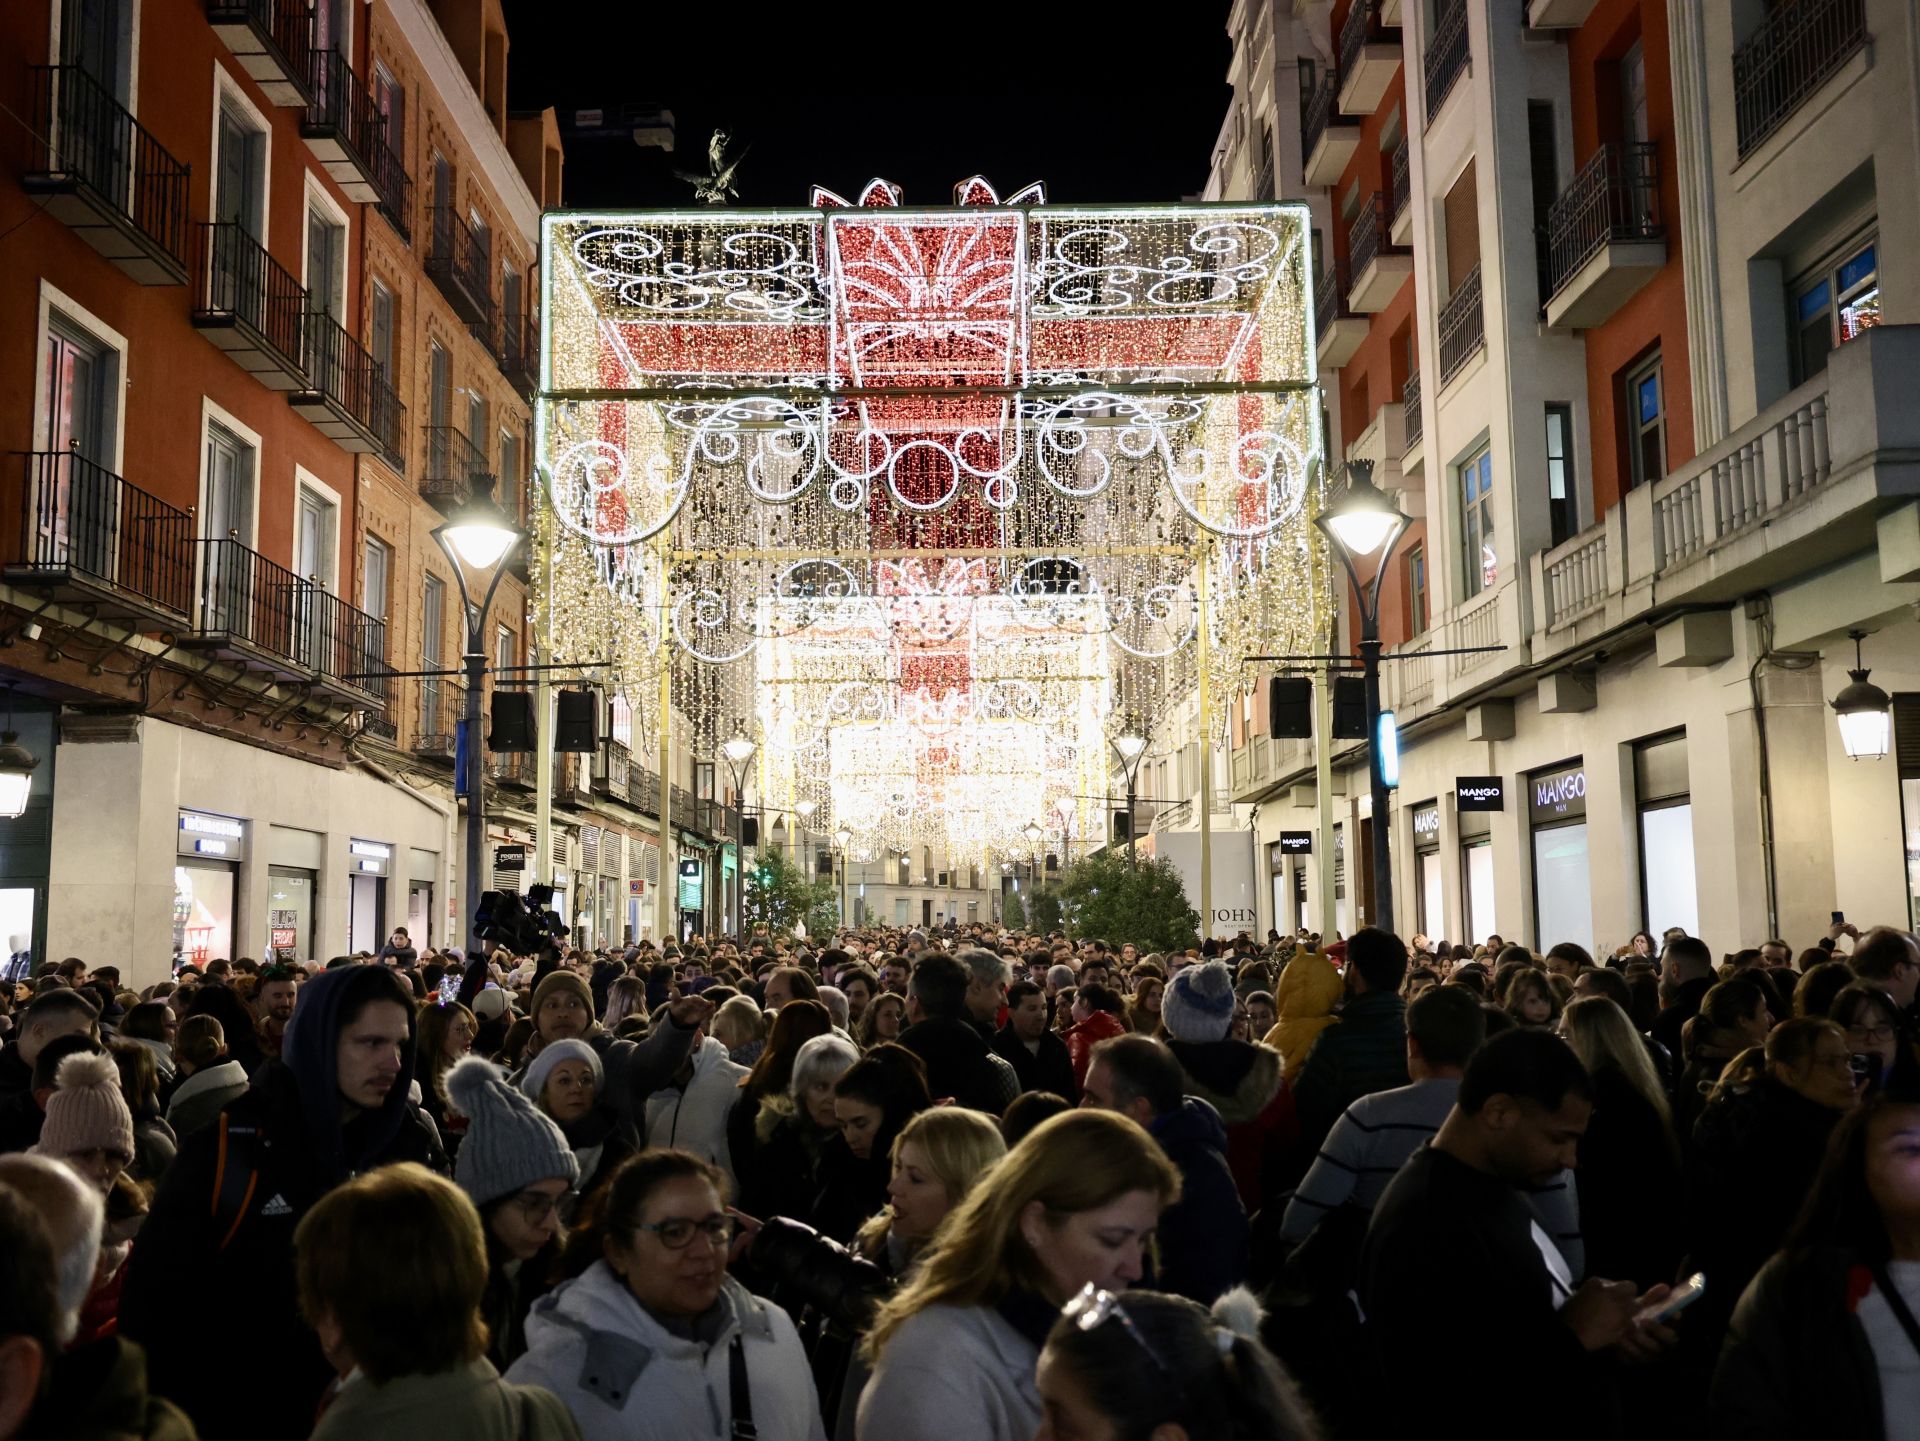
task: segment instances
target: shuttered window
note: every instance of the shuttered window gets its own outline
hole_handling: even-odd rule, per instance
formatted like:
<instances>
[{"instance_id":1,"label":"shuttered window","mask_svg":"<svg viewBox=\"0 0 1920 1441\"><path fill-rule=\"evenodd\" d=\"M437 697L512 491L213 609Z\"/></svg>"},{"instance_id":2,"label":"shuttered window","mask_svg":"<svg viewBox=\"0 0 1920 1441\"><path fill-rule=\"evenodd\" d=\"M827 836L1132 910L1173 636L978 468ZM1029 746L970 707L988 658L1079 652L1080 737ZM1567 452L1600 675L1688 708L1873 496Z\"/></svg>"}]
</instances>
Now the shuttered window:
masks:
<instances>
[{"instance_id":1,"label":"shuttered window","mask_svg":"<svg viewBox=\"0 0 1920 1441\"><path fill-rule=\"evenodd\" d=\"M1465 169L1446 195L1443 205L1448 295L1478 267L1480 260L1475 162L1470 159Z\"/></svg>"}]
</instances>

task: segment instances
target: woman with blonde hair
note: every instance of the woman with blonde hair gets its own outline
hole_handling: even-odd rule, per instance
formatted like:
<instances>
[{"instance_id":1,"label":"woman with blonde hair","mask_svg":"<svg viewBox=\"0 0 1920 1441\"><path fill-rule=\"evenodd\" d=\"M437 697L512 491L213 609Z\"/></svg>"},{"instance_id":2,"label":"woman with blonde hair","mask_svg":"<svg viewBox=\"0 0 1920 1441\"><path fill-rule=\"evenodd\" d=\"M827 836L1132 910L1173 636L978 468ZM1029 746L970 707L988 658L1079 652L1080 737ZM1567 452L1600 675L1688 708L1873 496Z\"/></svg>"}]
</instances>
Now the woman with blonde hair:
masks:
<instances>
[{"instance_id":1,"label":"woman with blonde hair","mask_svg":"<svg viewBox=\"0 0 1920 1441\"><path fill-rule=\"evenodd\" d=\"M710 1033L728 1047L729 1059L738 1064L753 1066L765 1045L765 1017L758 1004L750 997L736 994L722 1004L710 1023Z\"/></svg>"},{"instance_id":2,"label":"woman with blonde hair","mask_svg":"<svg viewBox=\"0 0 1920 1441\"><path fill-rule=\"evenodd\" d=\"M1087 1285L1121 1292L1139 1280L1160 1214L1179 1194L1179 1174L1145 1130L1118 1113L1078 1109L1045 1122L1010 1152L945 1220L919 1268L880 1310L864 1347L875 1373L859 1403L857 1436L864 1441L1029 1441L1042 1422L1042 1407L1033 1376L1039 1352L1061 1307Z\"/></svg>"},{"instance_id":3,"label":"woman with blonde hair","mask_svg":"<svg viewBox=\"0 0 1920 1441\"><path fill-rule=\"evenodd\" d=\"M952 1106L921 1111L909 1121L893 1144L889 1204L866 1223L849 1249L794 1221L773 1217L755 1231L746 1258L770 1292L794 1309L804 1306L821 1319L813 1360L824 1416L836 1421L834 1436L852 1441L859 1399L869 1375L865 1360L854 1353L857 1340L870 1327L876 1310L903 1277L911 1274L942 1221L1007 1152L997 1126L982 1113Z\"/></svg>"},{"instance_id":4,"label":"woman with blonde hair","mask_svg":"<svg viewBox=\"0 0 1920 1441\"><path fill-rule=\"evenodd\" d=\"M1593 1088L1593 1115L1578 1148L1579 1163L1574 1174L1588 1274L1636 1282L1642 1291L1673 1277L1681 1251L1671 1206L1646 1206L1646 1195L1677 1196L1680 1188L1680 1160L1668 1103L1645 1042L1618 1004L1604 995L1576 999L1564 1012L1564 1037L1588 1070Z\"/></svg>"}]
</instances>

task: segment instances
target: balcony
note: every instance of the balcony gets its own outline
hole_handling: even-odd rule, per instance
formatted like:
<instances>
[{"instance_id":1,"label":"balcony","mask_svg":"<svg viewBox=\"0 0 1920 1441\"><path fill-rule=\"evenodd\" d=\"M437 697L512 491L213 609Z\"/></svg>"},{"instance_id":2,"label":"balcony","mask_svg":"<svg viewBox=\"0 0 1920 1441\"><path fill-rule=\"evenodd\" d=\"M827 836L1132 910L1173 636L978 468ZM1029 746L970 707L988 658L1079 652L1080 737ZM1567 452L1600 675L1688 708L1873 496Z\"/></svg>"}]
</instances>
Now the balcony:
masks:
<instances>
[{"instance_id":1,"label":"balcony","mask_svg":"<svg viewBox=\"0 0 1920 1441\"><path fill-rule=\"evenodd\" d=\"M1684 608L1730 605L1741 597L1786 584L1853 558L1866 558L1865 574L1900 580L1911 563L1900 548L1900 508L1915 505L1914 455L1920 454L1920 416L1907 401L1912 375L1920 371L1920 326L1890 326L1870 329L1832 352L1826 372L1796 389L1712 447L1658 481L1637 487L1590 528L1532 557L1533 609L1540 625L1531 642L1536 665L1625 624L1659 618ZM1660 648L1663 665L1691 666L1726 657L1691 644Z\"/></svg>"},{"instance_id":2,"label":"balcony","mask_svg":"<svg viewBox=\"0 0 1920 1441\"><path fill-rule=\"evenodd\" d=\"M1345 449L1348 462L1363 460L1371 463L1373 483L1384 491L1400 492L1399 503L1403 512L1412 519L1425 515L1425 489L1403 475L1402 459L1407 449L1405 434L1405 411L1403 402L1385 401L1377 407L1367 426Z\"/></svg>"},{"instance_id":3,"label":"balcony","mask_svg":"<svg viewBox=\"0 0 1920 1441\"><path fill-rule=\"evenodd\" d=\"M281 391L296 391L308 385L305 371L307 292L238 222L216 222L199 225L195 262L197 290L192 318L200 333L268 388Z\"/></svg>"},{"instance_id":4,"label":"balcony","mask_svg":"<svg viewBox=\"0 0 1920 1441\"><path fill-rule=\"evenodd\" d=\"M1544 318L1549 329L1564 331L1588 329L1605 322L1666 264L1666 243L1658 209L1658 152L1652 143L1602 145L1551 207L1547 221Z\"/></svg>"},{"instance_id":5,"label":"balcony","mask_svg":"<svg viewBox=\"0 0 1920 1441\"><path fill-rule=\"evenodd\" d=\"M382 461L397 474L404 476L407 470L406 441L410 434L407 407L398 398L392 387L382 377L375 389L375 406L374 429L380 440L378 453Z\"/></svg>"},{"instance_id":6,"label":"balcony","mask_svg":"<svg viewBox=\"0 0 1920 1441\"><path fill-rule=\"evenodd\" d=\"M1456 288L1441 310L1438 323L1441 386L1445 387L1485 345L1484 314L1479 266L1475 268Z\"/></svg>"},{"instance_id":7,"label":"balcony","mask_svg":"<svg viewBox=\"0 0 1920 1441\"><path fill-rule=\"evenodd\" d=\"M296 632L301 644L301 658L317 677L316 691L384 711L388 702L390 685L385 623L370 616L311 581L306 586Z\"/></svg>"},{"instance_id":8,"label":"balcony","mask_svg":"<svg viewBox=\"0 0 1920 1441\"><path fill-rule=\"evenodd\" d=\"M1565 29L1577 29L1583 25L1595 7L1596 0L1527 0L1525 11L1526 26L1538 30Z\"/></svg>"},{"instance_id":9,"label":"balcony","mask_svg":"<svg viewBox=\"0 0 1920 1441\"><path fill-rule=\"evenodd\" d=\"M537 756L530 752L489 752L487 759L487 775L497 783L509 784L521 789L532 790L537 786Z\"/></svg>"},{"instance_id":10,"label":"balcony","mask_svg":"<svg viewBox=\"0 0 1920 1441\"><path fill-rule=\"evenodd\" d=\"M19 542L3 573L7 581L49 600L83 606L97 616L141 630L179 628L191 613L194 563L191 516L72 451L28 453Z\"/></svg>"},{"instance_id":11,"label":"balcony","mask_svg":"<svg viewBox=\"0 0 1920 1441\"><path fill-rule=\"evenodd\" d=\"M469 438L455 427L430 425L422 427L426 442L426 458L420 482L420 494L445 514L473 496L491 494L494 479L489 470L487 457Z\"/></svg>"},{"instance_id":12,"label":"balcony","mask_svg":"<svg viewBox=\"0 0 1920 1441\"><path fill-rule=\"evenodd\" d=\"M1365 317L1354 314L1348 305L1347 269L1336 259L1321 276L1316 286L1317 363L1321 370L1336 370L1349 363L1367 336L1370 323Z\"/></svg>"},{"instance_id":13,"label":"balcony","mask_svg":"<svg viewBox=\"0 0 1920 1441\"><path fill-rule=\"evenodd\" d=\"M235 664L268 671L283 680L302 681L312 679L308 659L313 650L308 593L313 587L285 568L232 539L197 539L200 577L197 628L177 642L184 649L208 651Z\"/></svg>"},{"instance_id":14,"label":"balcony","mask_svg":"<svg viewBox=\"0 0 1920 1441\"><path fill-rule=\"evenodd\" d=\"M404 177L404 165L388 148L385 120L371 94L339 51L330 50L315 54L313 93L300 132L326 172L351 200L365 204L383 200L382 181L393 185L395 175Z\"/></svg>"},{"instance_id":15,"label":"balcony","mask_svg":"<svg viewBox=\"0 0 1920 1441\"><path fill-rule=\"evenodd\" d=\"M1777 6L1747 41L1734 50L1732 62L1738 152L1742 160L1771 135L1849 59L1866 45L1865 0L1803 0L1797 4Z\"/></svg>"},{"instance_id":16,"label":"balcony","mask_svg":"<svg viewBox=\"0 0 1920 1441\"><path fill-rule=\"evenodd\" d=\"M1471 67L1466 0L1454 0L1438 20L1428 42L1425 65L1426 119L1429 127L1438 116L1460 78Z\"/></svg>"},{"instance_id":17,"label":"balcony","mask_svg":"<svg viewBox=\"0 0 1920 1441\"><path fill-rule=\"evenodd\" d=\"M422 679L412 749L418 755L451 761L456 757L459 727L465 702L465 690L449 678L428 677ZM422 668L433 669L444 663L437 658L423 658Z\"/></svg>"},{"instance_id":18,"label":"balcony","mask_svg":"<svg viewBox=\"0 0 1920 1441\"><path fill-rule=\"evenodd\" d=\"M383 158L377 162L379 172L375 182L379 192L377 210L397 232L403 242L411 246L414 199L413 183L398 155L389 149L382 149Z\"/></svg>"},{"instance_id":19,"label":"balcony","mask_svg":"<svg viewBox=\"0 0 1920 1441\"><path fill-rule=\"evenodd\" d=\"M1352 309L1360 314L1373 314L1385 310L1412 276L1413 258L1410 251L1394 245L1389 234L1382 196L1376 191L1364 201L1349 232L1348 261L1353 283L1347 297Z\"/></svg>"},{"instance_id":20,"label":"balcony","mask_svg":"<svg viewBox=\"0 0 1920 1441\"><path fill-rule=\"evenodd\" d=\"M501 319L498 358L503 375L519 394L531 396L540 388L540 338L537 320L531 314L503 315Z\"/></svg>"},{"instance_id":21,"label":"balcony","mask_svg":"<svg viewBox=\"0 0 1920 1441\"><path fill-rule=\"evenodd\" d=\"M97 80L76 65L32 67L34 136L22 188L41 199L44 208L130 277L142 285L177 285L187 281L188 167L168 153Z\"/></svg>"},{"instance_id":22,"label":"balcony","mask_svg":"<svg viewBox=\"0 0 1920 1441\"><path fill-rule=\"evenodd\" d=\"M1338 37L1340 86L1338 100L1340 113L1352 116L1370 116L1382 101L1401 62L1400 33L1386 26L1381 13L1380 0L1354 0Z\"/></svg>"},{"instance_id":23,"label":"balcony","mask_svg":"<svg viewBox=\"0 0 1920 1441\"><path fill-rule=\"evenodd\" d=\"M460 318L471 325L491 327L494 307L491 297L490 261L487 248L481 244L466 221L449 206L438 206L433 210L430 249L426 267L428 273Z\"/></svg>"},{"instance_id":24,"label":"balcony","mask_svg":"<svg viewBox=\"0 0 1920 1441\"><path fill-rule=\"evenodd\" d=\"M657 818L659 813L660 793L659 777L637 765L630 765L628 769L626 802L648 816Z\"/></svg>"},{"instance_id":25,"label":"balcony","mask_svg":"<svg viewBox=\"0 0 1920 1441\"><path fill-rule=\"evenodd\" d=\"M208 0L207 13L211 29L275 106L305 106L313 99L313 7L304 0Z\"/></svg>"},{"instance_id":26,"label":"balcony","mask_svg":"<svg viewBox=\"0 0 1920 1441\"><path fill-rule=\"evenodd\" d=\"M288 396L294 410L342 448L353 453L378 453L392 443L391 431L398 402L369 353L329 315L315 311L307 316L306 371L309 383Z\"/></svg>"},{"instance_id":27,"label":"balcony","mask_svg":"<svg viewBox=\"0 0 1920 1441\"><path fill-rule=\"evenodd\" d=\"M1391 157L1389 184L1389 236L1393 245L1401 247L1411 247L1413 230L1412 219L1410 164L1410 139L1403 138Z\"/></svg>"},{"instance_id":28,"label":"balcony","mask_svg":"<svg viewBox=\"0 0 1920 1441\"><path fill-rule=\"evenodd\" d=\"M1303 107L1302 124L1303 180L1309 186L1331 186L1337 182L1359 145L1360 128L1356 122L1336 114L1337 76L1329 70L1310 94Z\"/></svg>"}]
</instances>

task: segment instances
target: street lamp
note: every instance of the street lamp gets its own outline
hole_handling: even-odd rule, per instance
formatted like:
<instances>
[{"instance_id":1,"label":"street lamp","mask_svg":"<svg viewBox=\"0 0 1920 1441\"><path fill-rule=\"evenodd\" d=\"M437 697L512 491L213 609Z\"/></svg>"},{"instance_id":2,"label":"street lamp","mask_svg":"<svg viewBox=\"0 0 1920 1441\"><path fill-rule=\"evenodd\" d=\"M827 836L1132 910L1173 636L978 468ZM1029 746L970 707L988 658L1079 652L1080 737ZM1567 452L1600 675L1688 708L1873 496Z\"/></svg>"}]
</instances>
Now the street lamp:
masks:
<instances>
[{"instance_id":1,"label":"street lamp","mask_svg":"<svg viewBox=\"0 0 1920 1441\"><path fill-rule=\"evenodd\" d=\"M1830 703L1835 712L1843 746L1850 759L1883 758L1890 749L1891 699L1886 692L1868 680L1870 672L1863 664L1861 644L1867 632L1857 629L1847 632L1856 645L1856 667L1847 672L1852 680Z\"/></svg>"},{"instance_id":2,"label":"street lamp","mask_svg":"<svg viewBox=\"0 0 1920 1441\"><path fill-rule=\"evenodd\" d=\"M1359 645L1362 660L1372 818L1372 865L1375 901L1374 925L1391 932L1394 928L1389 813L1389 787L1381 738L1379 599L1389 557L1408 522L1391 498L1372 484L1372 461L1348 462L1348 487L1338 501L1315 518L1316 525L1329 537L1358 598L1361 626ZM1372 579L1363 585L1354 562L1378 551L1378 559Z\"/></svg>"},{"instance_id":3,"label":"street lamp","mask_svg":"<svg viewBox=\"0 0 1920 1441\"><path fill-rule=\"evenodd\" d=\"M1035 821L1031 821L1022 829L1022 834L1029 844L1030 850L1030 892L1037 892L1039 884L1040 865L1038 849L1045 833L1042 827Z\"/></svg>"},{"instance_id":4,"label":"street lamp","mask_svg":"<svg viewBox=\"0 0 1920 1441\"><path fill-rule=\"evenodd\" d=\"M501 510L487 489L475 494L430 534L450 561L455 577L465 622L465 646L462 659L466 691L463 709L467 745L463 772L468 808L460 887L468 955L480 954L482 946L476 923L486 822L481 718L482 696L487 667L484 624L511 553L524 541L526 533ZM468 571L476 583L491 570L481 601L474 604Z\"/></svg>"},{"instance_id":5,"label":"street lamp","mask_svg":"<svg viewBox=\"0 0 1920 1441\"><path fill-rule=\"evenodd\" d=\"M38 758L19 743L17 732L13 728L12 691L9 687L7 717L4 731L0 733L0 818L15 819L24 813L31 793L31 774L38 764Z\"/></svg>"},{"instance_id":6,"label":"street lamp","mask_svg":"<svg viewBox=\"0 0 1920 1441\"><path fill-rule=\"evenodd\" d=\"M849 859L848 853L853 833L843 825L834 832L834 842L840 858L840 880L841 898L840 915L842 928L845 929L849 923L847 896L847 875Z\"/></svg>"},{"instance_id":7,"label":"street lamp","mask_svg":"<svg viewBox=\"0 0 1920 1441\"><path fill-rule=\"evenodd\" d=\"M1135 840L1136 828L1135 821L1138 767L1150 743L1139 727L1129 724L1122 734L1112 740L1111 745L1120 759L1125 777L1128 827L1127 852L1129 867L1137 867Z\"/></svg>"},{"instance_id":8,"label":"street lamp","mask_svg":"<svg viewBox=\"0 0 1920 1441\"><path fill-rule=\"evenodd\" d=\"M728 764L734 780L734 790L741 814L745 813L744 794L744 772L757 750L757 746L737 722L734 733L721 747L722 753ZM734 935L740 936L743 923L743 895L745 876L744 847L735 840L736 869Z\"/></svg>"}]
</instances>

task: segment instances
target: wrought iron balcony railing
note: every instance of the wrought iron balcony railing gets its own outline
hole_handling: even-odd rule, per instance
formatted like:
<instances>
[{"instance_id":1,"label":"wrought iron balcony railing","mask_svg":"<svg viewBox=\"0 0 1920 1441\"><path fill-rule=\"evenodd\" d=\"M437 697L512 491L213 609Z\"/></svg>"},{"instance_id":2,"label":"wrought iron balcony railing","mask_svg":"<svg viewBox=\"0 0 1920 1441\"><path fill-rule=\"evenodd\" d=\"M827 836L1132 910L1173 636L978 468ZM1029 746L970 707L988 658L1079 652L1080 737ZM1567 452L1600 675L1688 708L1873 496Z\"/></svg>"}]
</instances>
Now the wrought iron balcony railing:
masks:
<instances>
[{"instance_id":1,"label":"wrought iron balcony railing","mask_svg":"<svg viewBox=\"0 0 1920 1441\"><path fill-rule=\"evenodd\" d=\"M1748 40L1735 50L1732 60L1738 151L1742 159L1770 135L1867 41L1864 0L1802 0L1793 4L1777 5Z\"/></svg>"},{"instance_id":2,"label":"wrought iron balcony railing","mask_svg":"<svg viewBox=\"0 0 1920 1441\"><path fill-rule=\"evenodd\" d=\"M1547 221L1547 287L1542 304L1554 295L1598 253L1612 242L1658 239L1665 233L1658 214L1658 151L1653 143L1603 144L1551 206Z\"/></svg>"},{"instance_id":3,"label":"wrought iron balcony railing","mask_svg":"<svg viewBox=\"0 0 1920 1441\"><path fill-rule=\"evenodd\" d=\"M8 575L32 583L54 583L77 575L81 582L132 598L143 607L183 617L191 614L193 593L192 516L71 450L28 454L19 545Z\"/></svg>"}]
</instances>

